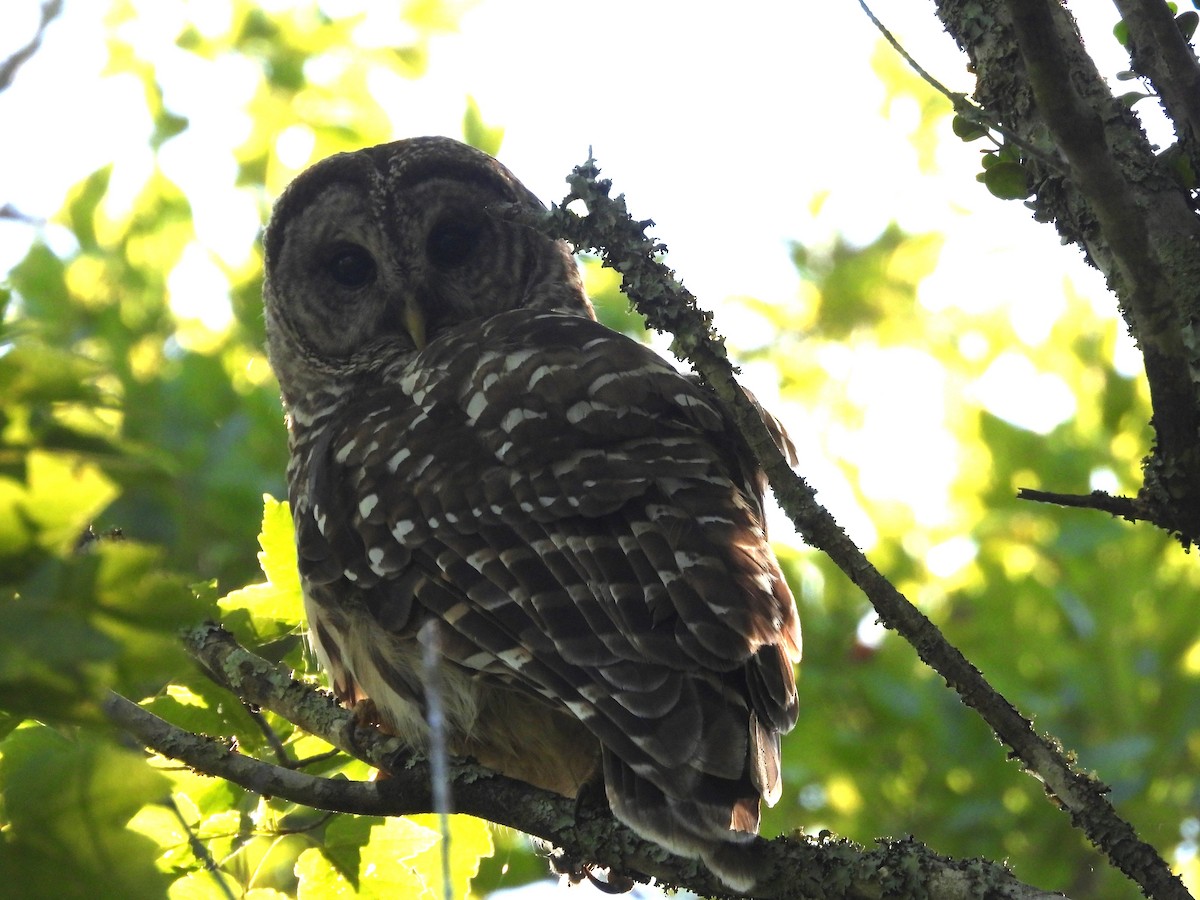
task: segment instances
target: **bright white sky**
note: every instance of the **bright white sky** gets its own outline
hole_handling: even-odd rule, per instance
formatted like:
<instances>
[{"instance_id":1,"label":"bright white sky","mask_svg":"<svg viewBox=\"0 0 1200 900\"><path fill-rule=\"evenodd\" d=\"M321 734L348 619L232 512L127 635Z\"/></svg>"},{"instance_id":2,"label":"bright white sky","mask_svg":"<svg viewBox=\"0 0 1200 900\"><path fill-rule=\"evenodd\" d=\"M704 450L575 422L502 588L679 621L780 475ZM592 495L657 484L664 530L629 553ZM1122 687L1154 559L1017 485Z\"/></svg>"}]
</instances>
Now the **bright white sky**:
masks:
<instances>
[{"instance_id":1,"label":"bright white sky","mask_svg":"<svg viewBox=\"0 0 1200 900\"><path fill-rule=\"evenodd\" d=\"M996 201L974 179L980 151L948 136L939 155L939 175L921 176L906 136L917 113L901 105L882 118L883 89L868 64L880 37L854 1L811 3L764 0L706 5L688 0L608 0L483 0L461 20L461 32L434 40L428 76L414 82L381 80L376 88L394 114L396 137L427 133L458 135L467 94L474 94L486 120L507 128L500 158L545 201L561 199L564 175L592 149L608 177L629 197L634 214L654 217L673 266L703 303L718 310L718 327L750 345L761 323L720 302L734 293L769 299L793 297L799 284L788 254L789 240L818 245L840 234L865 243L893 220L912 231L937 230L948 235L939 270L921 287L921 301L930 308L1007 309L1022 336L1039 340L1062 310L1064 277L1108 315L1116 307L1095 274L1045 226L1035 225L1021 203ZM123 170L135 185L147 160L147 120L137 85L98 77L106 55L100 17L108 4L68 0L66 14L52 27L44 47L0 100L0 119L11 138L0 143L0 199L35 217L53 216L69 186L108 161L121 159L114 188L119 193ZM844 378L851 394L871 398L863 428L834 441L792 409L782 411L801 450L802 470L854 536L869 545L874 534L834 463L837 456L855 461L868 492L912 506L923 524L935 525L947 515L945 489L955 464L952 444L942 453L929 445L942 423L940 376L920 353L830 362L830 377ZM244 127L245 82L236 64L200 70L162 34L180 15L207 16L218 31L229 14L223 0L151 0L138 27L164 81L169 106L187 110L192 126L163 149L163 164L193 197L199 235L209 251L230 260L242 259L256 237L257 209L229 198L233 158L212 151ZM1048 430L1074 412L1074 401L1060 382L1011 360L970 390L992 412L1037 430ZM964 60L932 14L929 0L876 0L875 11L916 58L953 90L971 91ZM173 283L175 307L220 322L224 284L203 251ZM1110 31L1118 16L1111 4L1073 3L1101 71L1111 76L1128 64ZM361 41L404 43L392 0L329 0L321 5L331 16L369 6L374 12ZM37 1L4 0L0 15L0 56L32 31ZM21 258L33 234L27 227L0 222L0 272ZM773 376L750 370L753 388L771 405ZM920 452L896 445L897 432L923 436ZM946 554L948 571L968 560L970 546ZM808 207L818 191L831 194L817 216ZM1128 349L1118 363L1131 372L1141 363ZM716 189L721 202L715 210L703 192Z\"/></svg>"}]
</instances>

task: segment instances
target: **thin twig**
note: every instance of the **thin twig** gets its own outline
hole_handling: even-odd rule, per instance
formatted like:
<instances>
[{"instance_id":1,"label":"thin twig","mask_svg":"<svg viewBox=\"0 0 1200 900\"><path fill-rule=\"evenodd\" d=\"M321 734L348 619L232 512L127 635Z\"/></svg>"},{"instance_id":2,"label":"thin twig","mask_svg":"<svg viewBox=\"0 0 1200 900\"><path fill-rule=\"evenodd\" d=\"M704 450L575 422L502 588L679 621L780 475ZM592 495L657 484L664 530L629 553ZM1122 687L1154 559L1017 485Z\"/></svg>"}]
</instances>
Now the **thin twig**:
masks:
<instances>
[{"instance_id":1,"label":"thin twig","mask_svg":"<svg viewBox=\"0 0 1200 900\"><path fill-rule=\"evenodd\" d=\"M46 30L51 21L60 14L62 7L62 0L47 0L41 7L39 24L33 36L26 44L4 60L0 62L0 92L6 90L12 83L19 68L31 58L40 47Z\"/></svg>"},{"instance_id":2,"label":"thin twig","mask_svg":"<svg viewBox=\"0 0 1200 900\"><path fill-rule=\"evenodd\" d=\"M226 881L217 864L205 845L195 833L180 809L174 798L168 798L165 803L174 815L187 836L188 844L192 852L216 882L221 893L227 900L236 900L234 893Z\"/></svg>"},{"instance_id":3,"label":"thin twig","mask_svg":"<svg viewBox=\"0 0 1200 900\"><path fill-rule=\"evenodd\" d=\"M290 768L300 768L288 752L282 740L268 722L259 709L253 706L246 704L244 708L248 715L259 727L276 757L279 765Z\"/></svg>"},{"instance_id":4,"label":"thin twig","mask_svg":"<svg viewBox=\"0 0 1200 900\"><path fill-rule=\"evenodd\" d=\"M908 52L875 14L864 0L858 0L860 7L885 40L905 61L921 79L950 100L955 113L974 124L997 132L1010 143L1020 148L1027 157L1034 158L1053 171L1063 174L1068 170L1059 159L1039 148L1003 124L988 110L971 102L965 94L952 91L926 69Z\"/></svg>"},{"instance_id":5,"label":"thin twig","mask_svg":"<svg viewBox=\"0 0 1200 900\"><path fill-rule=\"evenodd\" d=\"M1020 487L1017 494L1017 499L1056 505L1063 507L1092 509L1106 512L1131 522L1142 521L1153 521L1152 516L1142 508L1136 499L1124 496L1115 496L1099 490L1084 495L1050 492Z\"/></svg>"}]
</instances>

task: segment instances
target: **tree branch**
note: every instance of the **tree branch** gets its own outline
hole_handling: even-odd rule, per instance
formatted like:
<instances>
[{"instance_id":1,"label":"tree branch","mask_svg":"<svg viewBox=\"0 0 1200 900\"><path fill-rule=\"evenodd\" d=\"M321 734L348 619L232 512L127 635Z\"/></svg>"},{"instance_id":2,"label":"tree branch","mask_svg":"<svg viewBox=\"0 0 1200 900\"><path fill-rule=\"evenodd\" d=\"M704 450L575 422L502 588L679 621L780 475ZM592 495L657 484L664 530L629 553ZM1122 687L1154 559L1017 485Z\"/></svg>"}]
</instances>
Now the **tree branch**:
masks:
<instances>
[{"instance_id":1,"label":"tree branch","mask_svg":"<svg viewBox=\"0 0 1200 900\"><path fill-rule=\"evenodd\" d=\"M1175 126L1177 136L1187 151L1194 167L1200 171L1200 65L1164 0L1114 0L1127 28L1133 70L1150 82Z\"/></svg>"},{"instance_id":2,"label":"tree branch","mask_svg":"<svg viewBox=\"0 0 1200 900\"><path fill-rule=\"evenodd\" d=\"M46 0L41 7L39 24L33 37L22 47L8 57L0 61L0 92L6 90L13 81L19 68L31 58L40 47L45 32L50 22L60 14L62 7L62 0Z\"/></svg>"},{"instance_id":3,"label":"tree branch","mask_svg":"<svg viewBox=\"0 0 1200 900\"><path fill-rule=\"evenodd\" d=\"M599 179L599 169L591 159L568 178L570 190L561 207L555 207L539 227L570 242L578 249L593 250L623 276L622 288L653 328L673 335L672 350L700 374L731 411L740 430L766 472L779 502L806 541L823 552L867 595L884 625L899 632L916 650L922 660L941 675L969 707L974 708L1031 774L1039 778L1071 819L1109 859L1154 898L1185 898L1188 894L1155 849L1139 840L1132 826L1118 815L1106 797L1109 788L1091 776L1074 769L1057 740L1041 735L871 563L818 501L812 488L789 467L753 403L737 384L723 344L713 330L710 314L700 311L693 296L675 280L674 273L654 257L665 248L643 234L650 221L636 222L628 215L623 196L610 198L611 182ZM579 200L587 209L586 218L574 214L567 207Z\"/></svg>"},{"instance_id":4,"label":"tree branch","mask_svg":"<svg viewBox=\"0 0 1200 900\"><path fill-rule=\"evenodd\" d=\"M196 735L175 727L117 694L110 694L103 706L111 720L154 751L254 791L321 809L365 815L406 815L433 811L432 775L428 763L410 754L397 739L362 725L329 694L293 679L289 672L243 649L219 626L208 624L189 629L183 638L188 649L210 674L244 701L272 710L335 746L389 773L390 777L373 783L319 778L244 756L228 742ZM912 839L882 841L870 851L848 841L797 835L769 840L760 839L747 848L762 875L754 890L755 898L798 900L844 897L876 900L885 896L923 896L938 900L962 900L985 896L1005 900L1029 900L1062 897L1020 883L1003 866L983 860L953 860L939 857ZM457 810L534 835L560 848L567 860L588 860L621 873L642 873L670 886L684 886L703 895L720 898L735 897L698 862L675 857L616 822L605 804L583 804L505 777L467 761L451 759L449 769Z\"/></svg>"},{"instance_id":5,"label":"tree branch","mask_svg":"<svg viewBox=\"0 0 1200 900\"><path fill-rule=\"evenodd\" d=\"M976 101L1026 141L1051 148L1069 164L1066 177L1032 157L1025 160L1035 194L1036 217L1054 222L1064 239L1077 243L1106 277L1144 354L1157 440L1146 459L1144 481L1139 498L1149 520L1178 537L1185 548L1200 540L1200 382L1200 233L1200 222L1193 212L1191 194L1154 153L1134 113L1114 97L1084 49L1073 19L1059 0L937 0L939 18L969 55L977 76Z\"/></svg>"},{"instance_id":6,"label":"tree branch","mask_svg":"<svg viewBox=\"0 0 1200 900\"><path fill-rule=\"evenodd\" d=\"M909 53L876 15L865 0L858 0L860 7L885 40L902 58L919 77L950 101L956 114L976 125L994 131L1021 149L1024 155L1036 158L1044 165L1054 170L1066 171L1061 161L1008 128L986 109L971 102L965 94L953 92L927 70Z\"/></svg>"},{"instance_id":7,"label":"tree branch","mask_svg":"<svg viewBox=\"0 0 1200 900\"><path fill-rule=\"evenodd\" d=\"M1180 186L1160 174L1158 161L1137 126L1125 120L1119 103L1107 91L1089 60L1086 66L1069 57L1067 47L1079 47L1079 36L1065 10L1047 0L1007 0L1016 39L1040 117L1070 164L1072 180L1097 219L1100 239L1106 242L1116 268L1110 280L1125 306L1131 327L1144 353L1157 439L1157 465L1149 466L1148 496L1160 495L1159 525L1181 534L1186 546L1200 539L1197 504L1200 500L1200 454L1196 437L1200 430L1200 404L1193 376L1198 359L1188 342L1200 304L1196 284L1185 284L1179 279L1180 260L1190 260L1189 277L1195 278L1196 247L1200 245L1200 227ZM1119 122L1124 152L1136 151L1135 170L1118 157L1110 128ZM1087 78L1093 85L1087 100L1075 86Z\"/></svg>"},{"instance_id":8,"label":"tree branch","mask_svg":"<svg viewBox=\"0 0 1200 900\"><path fill-rule=\"evenodd\" d=\"M1026 488L1020 488L1017 494L1018 499L1051 504L1064 507L1093 509L1103 511L1132 522L1149 520L1150 516L1137 499L1121 496L1116 496L1097 490L1085 495L1050 492Z\"/></svg>"}]
</instances>

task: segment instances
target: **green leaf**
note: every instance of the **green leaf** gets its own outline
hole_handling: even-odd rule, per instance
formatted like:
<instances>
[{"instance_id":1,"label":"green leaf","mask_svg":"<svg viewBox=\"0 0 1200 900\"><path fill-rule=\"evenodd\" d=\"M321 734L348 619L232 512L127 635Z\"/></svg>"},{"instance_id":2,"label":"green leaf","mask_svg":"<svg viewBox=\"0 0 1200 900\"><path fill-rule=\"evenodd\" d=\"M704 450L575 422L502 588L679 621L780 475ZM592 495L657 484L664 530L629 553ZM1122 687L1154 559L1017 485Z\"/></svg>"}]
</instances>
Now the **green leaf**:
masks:
<instances>
[{"instance_id":1,"label":"green leaf","mask_svg":"<svg viewBox=\"0 0 1200 900\"><path fill-rule=\"evenodd\" d=\"M643 317L632 308L629 298L621 291L622 277L614 269L603 266L600 260L595 257L584 255L580 260L585 289L593 304L597 319L607 327L644 342L650 339L651 333L647 328Z\"/></svg>"},{"instance_id":2,"label":"green leaf","mask_svg":"<svg viewBox=\"0 0 1200 900\"><path fill-rule=\"evenodd\" d=\"M71 318L70 302L71 298L66 282L66 268L64 262L44 244L39 242L34 244L23 259L7 273L13 288L23 298L26 308L26 317L22 324L26 329L35 324L39 334L47 332L55 335L59 318Z\"/></svg>"},{"instance_id":3,"label":"green leaf","mask_svg":"<svg viewBox=\"0 0 1200 900\"><path fill-rule=\"evenodd\" d=\"M1177 16L1175 20L1178 28L1186 39L1190 40L1196 32L1197 24L1200 23L1200 14L1194 11L1189 10Z\"/></svg>"},{"instance_id":4,"label":"green leaf","mask_svg":"<svg viewBox=\"0 0 1200 900\"><path fill-rule=\"evenodd\" d=\"M88 525L118 494L117 488L96 465L82 461L72 455L32 451L27 458L27 491L24 503L26 516L39 527L41 545L54 549L70 550Z\"/></svg>"},{"instance_id":5,"label":"green leaf","mask_svg":"<svg viewBox=\"0 0 1200 900\"><path fill-rule=\"evenodd\" d=\"M463 120L463 131L464 141L474 147L493 156L498 155L504 134L504 126L489 125L484 120L477 102L473 96L467 96L467 107Z\"/></svg>"},{"instance_id":6,"label":"green leaf","mask_svg":"<svg viewBox=\"0 0 1200 900\"><path fill-rule=\"evenodd\" d=\"M387 819L372 828L370 841L362 848L359 876L360 896L378 898L412 897L433 900L444 896L440 883L441 869L440 860L428 858L425 853L433 848L440 848L441 841L439 832L419 825L411 818L397 817Z\"/></svg>"},{"instance_id":7,"label":"green leaf","mask_svg":"<svg viewBox=\"0 0 1200 900\"><path fill-rule=\"evenodd\" d=\"M299 579L293 525L288 504L264 494L263 519L259 539L261 549L258 555L260 566L267 579L265 583L253 584L233 591L217 602L224 613L245 612L255 636L260 642L275 639L298 628L304 619L302 593Z\"/></svg>"},{"instance_id":8,"label":"green leaf","mask_svg":"<svg viewBox=\"0 0 1200 900\"><path fill-rule=\"evenodd\" d=\"M340 815L331 821L325 830L322 850L327 858L347 880L357 888L362 848L369 842L373 827L383 822L383 818L351 815Z\"/></svg>"},{"instance_id":9,"label":"green leaf","mask_svg":"<svg viewBox=\"0 0 1200 900\"><path fill-rule=\"evenodd\" d=\"M1027 183L1025 169L1017 162L1001 161L994 164L983 173L983 183L993 195L1001 199L1023 199L1029 196L1030 192Z\"/></svg>"},{"instance_id":10,"label":"green leaf","mask_svg":"<svg viewBox=\"0 0 1200 900\"><path fill-rule=\"evenodd\" d=\"M0 599L0 706L13 714L57 721L97 720L99 715L95 704L104 688L114 683L120 644L91 621L84 611L63 606L55 606L23 596Z\"/></svg>"},{"instance_id":11,"label":"green leaf","mask_svg":"<svg viewBox=\"0 0 1200 900\"><path fill-rule=\"evenodd\" d=\"M306 850L300 854L295 866L295 871L298 881L296 896L297 900L330 900L330 898L353 898L359 895L355 888L321 851L315 848ZM393 896L414 896L407 892Z\"/></svg>"},{"instance_id":12,"label":"green leaf","mask_svg":"<svg viewBox=\"0 0 1200 900\"><path fill-rule=\"evenodd\" d=\"M987 135L988 131L983 125L956 113L951 120L952 131L955 135L965 142L973 141Z\"/></svg>"},{"instance_id":13,"label":"green leaf","mask_svg":"<svg viewBox=\"0 0 1200 900\"><path fill-rule=\"evenodd\" d=\"M0 846L0 885L20 885L21 898L151 897L164 895L169 878L155 866L159 850L153 841L125 827L141 806L167 798L169 786L165 777L148 766L140 756L85 732L68 739L44 726L22 727L0 743L0 792L6 824Z\"/></svg>"},{"instance_id":14,"label":"green leaf","mask_svg":"<svg viewBox=\"0 0 1200 900\"><path fill-rule=\"evenodd\" d=\"M261 549L258 557L262 571L271 583L282 590L290 590L300 597L300 585L293 522L288 501L279 501L269 495L263 495L263 517L259 542ZM298 615L302 613L302 608L297 607L296 611Z\"/></svg>"},{"instance_id":15,"label":"green leaf","mask_svg":"<svg viewBox=\"0 0 1200 900\"><path fill-rule=\"evenodd\" d=\"M157 149L169 139L182 133L189 125L189 119L184 116L177 115L164 108L155 121L153 133L150 140L151 146Z\"/></svg>"},{"instance_id":16,"label":"green leaf","mask_svg":"<svg viewBox=\"0 0 1200 900\"><path fill-rule=\"evenodd\" d=\"M468 815L451 815L449 819L450 833L450 843L451 897L465 897L469 895L471 883L479 871L481 861L495 852L491 829L484 821ZM438 835L438 840L409 861L417 871L424 873L427 881L432 883L433 890L428 900L436 900L444 895L440 882L442 846L440 817L435 814L408 816L409 821L425 828Z\"/></svg>"},{"instance_id":17,"label":"green leaf","mask_svg":"<svg viewBox=\"0 0 1200 900\"><path fill-rule=\"evenodd\" d=\"M70 225L81 247L85 250L94 250L99 248L95 229L95 213L108 190L112 172L112 166L107 166L91 174L73 188L67 202L67 209Z\"/></svg>"}]
</instances>

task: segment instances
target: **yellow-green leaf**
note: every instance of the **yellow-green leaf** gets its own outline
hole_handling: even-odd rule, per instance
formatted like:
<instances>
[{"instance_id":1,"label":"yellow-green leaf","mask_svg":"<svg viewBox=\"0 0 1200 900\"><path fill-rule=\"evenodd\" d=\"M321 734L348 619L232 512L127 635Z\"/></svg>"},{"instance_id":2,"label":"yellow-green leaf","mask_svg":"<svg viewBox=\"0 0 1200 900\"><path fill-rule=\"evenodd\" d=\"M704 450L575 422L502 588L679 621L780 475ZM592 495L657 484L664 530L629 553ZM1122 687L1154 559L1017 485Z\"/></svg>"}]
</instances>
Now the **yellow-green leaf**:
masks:
<instances>
[{"instance_id":1,"label":"yellow-green leaf","mask_svg":"<svg viewBox=\"0 0 1200 900\"><path fill-rule=\"evenodd\" d=\"M490 827L482 820L468 815L453 815L449 817L450 829L450 841L451 897L468 897L472 879L478 874L481 859L491 856L495 850ZM427 900L439 900L446 894L441 888L442 852L440 817L435 814L409 816L409 820L438 834L439 840L411 860L410 864L423 873L428 887Z\"/></svg>"},{"instance_id":2,"label":"yellow-green leaf","mask_svg":"<svg viewBox=\"0 0 1200 900\"><path fill-rule=\"evenodd\" d=\"M267 579L265 583L254 584L233 591L217 602L224 613L243 610L248 614L256 634L265 639L277 637L298 627L303 620L303 605L289 505L265 494L262 527L258 540L261 549L258 555L260 566Z\"/></svg>"}]
</instances>

